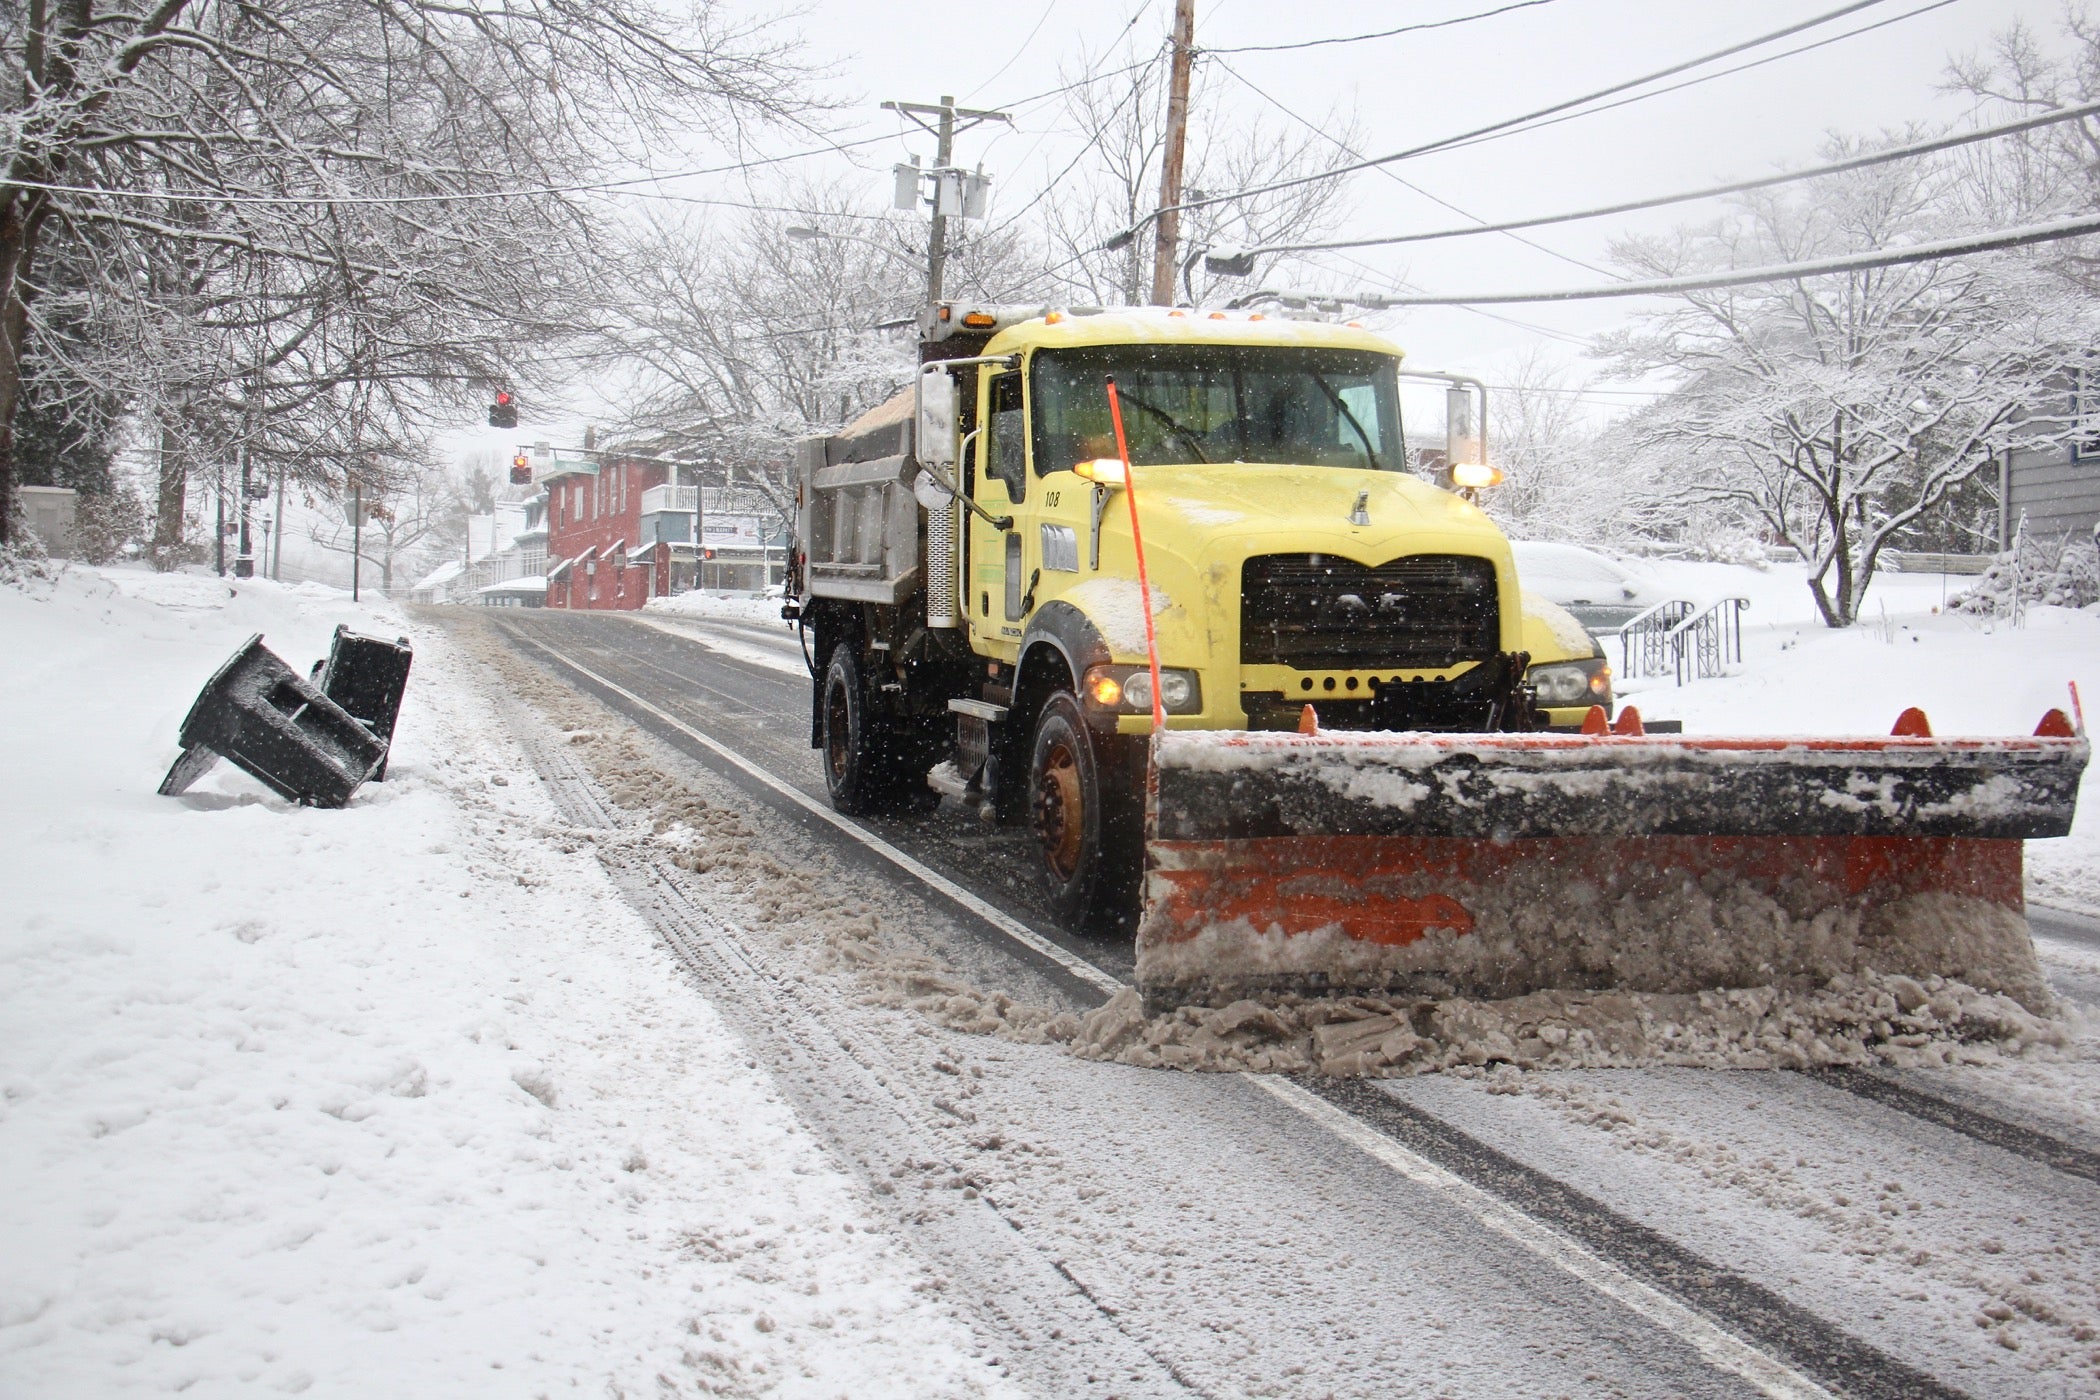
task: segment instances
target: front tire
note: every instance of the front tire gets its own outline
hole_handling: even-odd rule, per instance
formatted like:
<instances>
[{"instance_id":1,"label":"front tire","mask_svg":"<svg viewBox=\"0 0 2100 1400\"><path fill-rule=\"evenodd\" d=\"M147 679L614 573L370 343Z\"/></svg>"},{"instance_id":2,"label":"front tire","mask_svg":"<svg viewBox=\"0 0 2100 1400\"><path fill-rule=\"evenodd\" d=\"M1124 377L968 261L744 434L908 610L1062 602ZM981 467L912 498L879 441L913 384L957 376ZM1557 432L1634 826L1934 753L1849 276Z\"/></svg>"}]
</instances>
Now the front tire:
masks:
<instances>
[{"instance_id":1,"label":"front tire","mask_svg":"<svg viewBox=\"0 0 2100 1400\"><path fill-rule=\"evenodd\" d=\"M835 646L825 676L822 713L823 764L828 794L836 810L850 816L874 815L896 809L905 797L906 766L899 737L872 711L867 685L850 641Z\"/></svg>"},{"instance_id":2,"label":"front tire","mask_svg":"<svg viewBox=\"0 0 2100 1400\"><path fill-rule=\"evenodd\" d=\"M1133 805L1114 781L1119 775L1104 768L1104 747L1088 728L1077 699L1066 691L1053 692L1039 713L1031 742L1027 801L1029 821L1041 848L1051 910L1069 927L1090 932L1109 931L1126 921L1135 891L1140 845L1130 816Z\"/></svg>"}]
</instances>

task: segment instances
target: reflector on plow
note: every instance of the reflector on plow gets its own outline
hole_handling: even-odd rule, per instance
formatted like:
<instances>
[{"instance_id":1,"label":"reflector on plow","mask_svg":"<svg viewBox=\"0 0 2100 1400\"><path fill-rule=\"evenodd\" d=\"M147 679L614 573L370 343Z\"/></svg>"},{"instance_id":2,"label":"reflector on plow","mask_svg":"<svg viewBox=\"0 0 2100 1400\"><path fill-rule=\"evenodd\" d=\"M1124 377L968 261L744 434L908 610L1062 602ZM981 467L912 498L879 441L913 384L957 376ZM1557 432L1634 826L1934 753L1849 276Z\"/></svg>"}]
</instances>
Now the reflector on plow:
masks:
<instances>
[{"instance_id":1,"label":"reflector on plow","mask_svg":"<svg viewBox=\"0 0 2100 1400\"><path fill-rule=\"evenodd\" d=\"M1147 820L1146 900L1137 940L1136 982L1149 1010L1281 993L1510 997L1551 988L1670 992L1809 981L1862 972L1951 977L2046 1006L2023 913L2022 840L2068 834L2089 744L2055 711L2034 738L1934 739L1908 711L1896 737L1850 739L1706 738L1630 733L1541 734L1167 733L1155 737Z\"/></svg>"}]
</instances>

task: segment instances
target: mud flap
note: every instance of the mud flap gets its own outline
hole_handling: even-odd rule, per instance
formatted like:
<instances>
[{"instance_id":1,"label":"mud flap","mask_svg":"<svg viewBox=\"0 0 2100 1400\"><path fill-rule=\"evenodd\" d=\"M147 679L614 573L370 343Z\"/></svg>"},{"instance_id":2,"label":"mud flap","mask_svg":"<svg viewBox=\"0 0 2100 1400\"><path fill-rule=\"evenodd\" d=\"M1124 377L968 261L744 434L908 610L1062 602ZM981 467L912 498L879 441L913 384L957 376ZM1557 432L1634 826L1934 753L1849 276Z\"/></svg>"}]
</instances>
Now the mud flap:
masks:
<instances>
[{"instance_id":1,"label":"mud flap","mask_svg":"<svg viewBox=\"0 0 2100 1400\"><path fill-rule=\"evenodd\" d=\"M1555 987L1684 992L1874 972L1947 976L2045 1002L2025 925L2021 841L2068 833L2088 744L2057 714L2033 738L1738 739L1635 735L1164 734L1154 741L1148 794L1145 903L1137 942L1137 985L1151 1007L1288 993L1512 996Z\"/></svg>"}]
</instances>

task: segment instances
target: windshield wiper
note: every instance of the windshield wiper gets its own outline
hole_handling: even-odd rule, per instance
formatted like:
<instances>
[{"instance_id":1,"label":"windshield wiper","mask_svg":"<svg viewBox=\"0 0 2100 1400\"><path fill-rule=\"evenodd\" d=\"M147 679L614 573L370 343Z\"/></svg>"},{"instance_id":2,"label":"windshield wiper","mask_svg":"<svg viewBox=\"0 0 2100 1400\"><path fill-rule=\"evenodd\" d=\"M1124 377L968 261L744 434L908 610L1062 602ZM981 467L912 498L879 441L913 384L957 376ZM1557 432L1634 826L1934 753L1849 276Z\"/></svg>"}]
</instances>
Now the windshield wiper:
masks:
<instances>
[{"instance_id":1,"label":"windshield wiper","mask_svg":"<svg viewBox=\"0 0 2100 1400\"><path fill-rule=\"evenodd\" d=\"M1199 461L1208 464L1211 460L1204 451L1201 439L1190 429L1165 411L1126 389L1121 389L1120 396L1123 400L1151 414L1162 422L1170 432L1182 438L1195 453Z\"/></svg>"},{"instance_id":2,"label":"windshield wiper","mask_svg":"<svg viewBox=\"0 0 2100 1400\"><path fill-rule=\"evenodd\" d=\"M1327 396L1334 407L1338 409L1363 442L1367 465L1367 469L1382 470L1378 455L1373 447L1364 427L1339 393L1316 371L1308 371L1314 381Z\"/></svg>"}]
</instances>

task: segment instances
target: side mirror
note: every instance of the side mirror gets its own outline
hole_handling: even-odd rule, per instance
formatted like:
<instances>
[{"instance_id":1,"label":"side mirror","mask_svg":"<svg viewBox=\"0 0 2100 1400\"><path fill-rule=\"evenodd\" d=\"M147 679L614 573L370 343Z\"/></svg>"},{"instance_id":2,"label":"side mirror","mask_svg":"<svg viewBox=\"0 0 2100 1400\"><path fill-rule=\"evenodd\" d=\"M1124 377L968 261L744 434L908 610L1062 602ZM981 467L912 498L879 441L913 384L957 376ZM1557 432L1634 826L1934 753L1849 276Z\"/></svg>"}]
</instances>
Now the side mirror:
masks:
<instances>
[{"instance_id":1,"label":"side mirror","mask_svg":"<svg viewBox=\"0 0 2100 1400\"><path fill-rule=\"evenodd\" d=\"M936 364L922 368L917 387L917 404L914 437L914 453L920 464L942 468L952 467L956 463L957 395L955 382L944 366Z\"/></svg>"},{"instance_id":2,"label":"side mirror","mask_svg":"<svg viewBox=\"0 0 2100 1400\"><path fill-rule=\"evenodd\" d=\"M1483 425L1477 420L1472 392L1464 386L1454 384L1446 390L1446 464L1481 463L1486 461ZM1460 485L1472 485L1477 483L1461 482Z\"/></svg>"}]
</instances>

